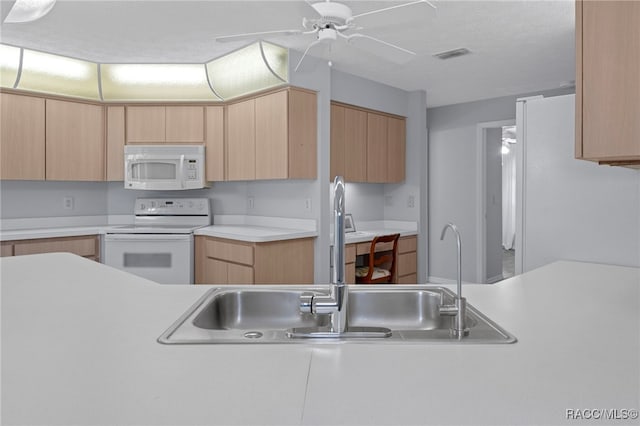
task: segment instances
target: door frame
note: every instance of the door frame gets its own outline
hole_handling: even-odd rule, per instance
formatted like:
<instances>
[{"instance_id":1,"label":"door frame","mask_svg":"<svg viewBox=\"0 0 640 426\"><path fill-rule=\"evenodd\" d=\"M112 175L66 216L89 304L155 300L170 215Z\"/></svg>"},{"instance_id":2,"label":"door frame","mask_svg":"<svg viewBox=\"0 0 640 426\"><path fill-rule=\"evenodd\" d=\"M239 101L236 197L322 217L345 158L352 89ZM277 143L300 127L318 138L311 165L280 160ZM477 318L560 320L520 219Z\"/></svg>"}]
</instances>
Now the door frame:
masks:
<instances>
[{"instance_id":1,"label":"door frame","mask_svg":"<svg viewBox=\"0 0 640 426\"><path fill-rule=\"evenodd\" d=\"M477 172L476 179L476 276L476 282L481 283L486 283L486 221L486 196L487 192L486 171L486 157L487 141L486 134L488 129L516 125L516 119L504 120L478 123L476 127L476 139L478 148L476 151L476 168ZM522 165L517 161L517 174ZM516 205L516 212L518 210Z\"/></svg>"}]
</instances>

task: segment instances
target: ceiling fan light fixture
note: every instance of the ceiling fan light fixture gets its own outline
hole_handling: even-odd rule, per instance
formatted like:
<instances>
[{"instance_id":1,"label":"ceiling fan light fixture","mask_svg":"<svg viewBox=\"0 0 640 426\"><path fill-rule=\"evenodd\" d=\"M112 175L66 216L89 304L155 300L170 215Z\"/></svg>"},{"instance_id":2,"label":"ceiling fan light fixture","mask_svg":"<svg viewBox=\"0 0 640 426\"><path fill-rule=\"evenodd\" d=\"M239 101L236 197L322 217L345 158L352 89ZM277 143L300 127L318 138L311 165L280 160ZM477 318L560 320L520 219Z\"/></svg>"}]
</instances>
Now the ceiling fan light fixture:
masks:
<instances>
[{"instance_id":1,"label":"ceiling fan light fixture","mask_svg":"<svg viewBox=\"0 0 640 426\"><path fill-rule=\"evenodd\" d=\"M434 54L433 56L440 59L444 60L466 55L471 53L470 49L464 48L457 48L459 49L455 49L442 52Z\"/></svg>"},{"instance_id":2,"label":"ceiling fan light fixture","mask_svg":"<svg viewBox=\"0 0 640 426\"><path fill-rule=\"evenodd\" d=\"M4 21L4 23L20 23L31 22L41 18L50 12L57 0L16 0Z\"/></svg>"}]
</instances>

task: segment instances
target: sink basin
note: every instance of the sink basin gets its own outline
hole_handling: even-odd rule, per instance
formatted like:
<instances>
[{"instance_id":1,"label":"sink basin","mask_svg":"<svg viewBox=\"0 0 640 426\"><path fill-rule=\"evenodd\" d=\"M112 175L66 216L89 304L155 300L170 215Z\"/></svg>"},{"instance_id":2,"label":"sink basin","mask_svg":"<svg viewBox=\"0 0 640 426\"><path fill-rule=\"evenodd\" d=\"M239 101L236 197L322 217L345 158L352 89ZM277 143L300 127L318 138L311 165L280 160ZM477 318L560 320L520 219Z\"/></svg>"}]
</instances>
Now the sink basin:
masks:
<instances>
[{"instance_id":1,"label":"sink basin","mask_svg":"<svg viewBox=\"0 0 640 426\"><path fill-rule=\"evenodd\" d=\"M349 342L382 343L454 343L458 344L481 343L514 343L516 339L468 303L466 322L470 330L469 336L459 339L452 337L450 331L454 317L440 314L440 305L453 303L455 294L444 287L412 286L373 286L360 285L350 286L347 316L348 328L381 327L392 329L389 337L369 338L353 338L347 337L306 339L288 337L287 331L293 328L320 327L329 325L329 316L300 313L300 296L305 293L327 294L328 290L320 286L274 286L257 288L253 286L216 288L210 290L186 312L157 340L161 343L170 344L272 343L345 343Z\"/></svg>"}]
</instances>

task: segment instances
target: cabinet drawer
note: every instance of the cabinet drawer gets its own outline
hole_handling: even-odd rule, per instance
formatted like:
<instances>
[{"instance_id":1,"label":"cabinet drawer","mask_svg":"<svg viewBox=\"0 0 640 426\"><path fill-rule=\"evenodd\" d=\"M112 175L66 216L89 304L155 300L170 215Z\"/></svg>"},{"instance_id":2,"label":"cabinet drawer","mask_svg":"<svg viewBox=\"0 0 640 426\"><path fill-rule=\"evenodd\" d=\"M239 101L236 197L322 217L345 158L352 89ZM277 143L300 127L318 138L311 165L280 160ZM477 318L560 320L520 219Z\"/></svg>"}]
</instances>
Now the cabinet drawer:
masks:
<instances>
[{"instance_id":1,"label":"cabinet drawer","mask_svg":"<svg viewBox=\"0 0 640 426\"><path fill-rule=\"evenodd\" d=\"M364 243L359 243L357 246L357 255L370 254L371 242L366 242ZM393 250L393 242L386 242L384 243L378 243L376 246L376 252L380 252Z\"/></svg>"},{"instance_id":2,"label":"cabinet drawer","mask_svg":"<svg viewBox=\"0 0 640 426\"><path fill-rule=\"evenodd\" d=\"M0 247L0 257L6 257L13 256L13 244L2 244Z\"/></svg>"},{"instance_id":3,"label":"cabinet drawer","mask_svg":"<svg viewBox=\"0 0 640 426\"><path fill-rule=\"evenodd\" d=\"M42 253L61 252L66 252L75 254L80 256L89 257L98 257L97 246L97 237L93 236L86 237L53 238L42 240L34 240L22 242L16 242L14 248L14 255L25 255Z\"/></svg>"},{"instance_id":4,"label":"cabinet drawer","mask_svg":"<svg viewBox=\"0 0 640 426\"><path fill-rule=\"evenodd\" d=\"M409 237L404 237L399 239L398 246L398 252L401 253L413 252L417 251L417 239L414 235Z\"/></svg>"},{"instance_id":5,"label":"cabinet drawer","mask_svg":"<svg viewBox=\"0 0 640 426\"><path fill-rule=\"evenodd\" d=\"M417 284L417 274L409 274L411 275L407 275L398 277L397 282L399 284Z\"/></svg>"},{"instance_id":6,"label":"cabinet drawer","mask_svg":"<svg viewBox=\"0 0 640 426\"><path fill-rule=\"evenodd\" d=\"M417 271L417 256L415 252L410 253L400 254L398 256L398 266L397 270L398 276L403 276L411 274L415 274Z\"/></svg>"},{"instance_id":7,"label":"cabinet drawer","mask_svg":"<svg viewBox=\"0 0 640 426\"><path fill-rule=\"evenodd\" d=\"M206 240L205 252L207 257L243 264L251 266L254 264L254 254L252 246L216 240Z\"/></svg>"}]
</instances>

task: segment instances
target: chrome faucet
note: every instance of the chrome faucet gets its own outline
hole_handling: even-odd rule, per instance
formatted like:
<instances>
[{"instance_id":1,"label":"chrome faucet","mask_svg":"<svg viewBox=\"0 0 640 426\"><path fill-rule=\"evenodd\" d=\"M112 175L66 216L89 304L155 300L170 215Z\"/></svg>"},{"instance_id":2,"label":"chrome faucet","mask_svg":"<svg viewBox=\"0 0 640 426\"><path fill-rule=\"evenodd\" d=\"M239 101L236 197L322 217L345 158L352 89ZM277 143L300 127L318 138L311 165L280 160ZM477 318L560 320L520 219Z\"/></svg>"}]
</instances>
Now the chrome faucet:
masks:
<instances>
[{"instance_id":1,"label":"chrome faucet","mask_svg":"<svg viewBox=\"0 0 640 426\"><path fill-rule=\"evenodd\" d=\"M329 295L315 295L306 293L301 296L301 309L302 313L330 314L329 332L340 334L346 331L348 296L348 287L345 283L345 193L344 180L342 176L336 176L334 180L334 232L333 255L333 272Z\"/></svg>"},{"instance_id":2,"label":"chrome faucet","mask_svg":"<svg viewBox=\"0 0 640 426\"><path fill-rule=\"evenodd\" d=\"M343 337L352 338L382 338L391 336L391 330L383 327L347 327L347 313L349 288L345 283L345 184L342 176L336 176L334 180L334 231L333 254L333 271L329 294L303 293L300 298L300 309L301 313L322 314L327 314L331 317L328 326L295 328L287 330L287 336L294 338L339 338Z\"/></svg>"},{"instance_id":3,"label":"chrome faucet","mask_svg":"<svg viewBox=\"0 0 640 426\"><path fill-rule=\"evenodd\" d=\"M455 316L454 325L451 330L454 337L461 338L468 335L469 331L465 324L466 310L466 299L462 297L461 262L461 241L460 234L456 225L452 223L448 223L443 229L441 235L440 240L444 239L446 232L449 228L455 233L457 244L457 293L454 305L444 305L440 307L440 314L442 315Z\"/></svg>"}]
</instances>

